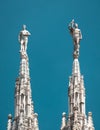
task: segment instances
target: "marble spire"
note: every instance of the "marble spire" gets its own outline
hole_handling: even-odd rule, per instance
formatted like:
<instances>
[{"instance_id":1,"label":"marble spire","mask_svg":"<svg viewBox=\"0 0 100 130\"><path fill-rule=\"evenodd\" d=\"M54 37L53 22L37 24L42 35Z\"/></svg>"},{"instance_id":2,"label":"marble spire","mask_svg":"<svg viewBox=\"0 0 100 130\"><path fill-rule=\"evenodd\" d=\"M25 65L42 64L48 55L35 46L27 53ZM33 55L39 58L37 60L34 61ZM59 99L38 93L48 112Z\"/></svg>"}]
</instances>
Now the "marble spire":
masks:
<instances>
[{"instance_id":1,"label":"marble spire","mask_svg":"<svg viewBox=\"0 0 100 130\"><path fill-rule=\"evenodd\" d=\"M15 89L15 115L13 121L12 120L11 122L12 118L11 116L7 116L9 117L8 120L8 130L39 130L38 123L38 118L37 120L38 114L34 113L34 108L32 99L31 90L30 76L29 69L29 61L27 53L28 36L29 37L31 35L29 31L27 30L26 29L26 25L23 25L23 27L19 34L18 38L20 45L20 64L19 75L17 79L16 78Z\"/></svg>"},{"instance_id":2,"label":"marble spire","mask_svg":"<svg viewBox=\"0 0 100 130\"><path fill-rule=\"evenodd\" d=\"M66 113L64 111L62 114L62 119L61 130L67 129L66 128L67 123L66 120Z\"/></svg>"},{"instance_id":3,"label":"marble spire","mask_svg":"<svg viewBox=\"0 0 100 130\"><path fill-rule=\"evenodd\" d=\"M91 130L94 130L92 117L90 113L88 116L88 119L87 119L85 107L85 92L84 79L82 74L81 76L80 68L79 59L78 61L79 56L80 42L82 38L82 34L80 29L78 28L78 24L73 21L75 20L72 20L69 25L68 28L72 37L73 41L73 47L74 45L73 54L73 59L72 74L69 78L68 96L68 107L69 105L68 109L69 113L68 111L68 116L66 120L66 126L63 127L67 129L66 130L90 130L91 127ZM61 128L61 130L64 130L66 129L62 129L62 125ZM63 120L63 117L62 118Z\"/></svg>"}]
</instances>

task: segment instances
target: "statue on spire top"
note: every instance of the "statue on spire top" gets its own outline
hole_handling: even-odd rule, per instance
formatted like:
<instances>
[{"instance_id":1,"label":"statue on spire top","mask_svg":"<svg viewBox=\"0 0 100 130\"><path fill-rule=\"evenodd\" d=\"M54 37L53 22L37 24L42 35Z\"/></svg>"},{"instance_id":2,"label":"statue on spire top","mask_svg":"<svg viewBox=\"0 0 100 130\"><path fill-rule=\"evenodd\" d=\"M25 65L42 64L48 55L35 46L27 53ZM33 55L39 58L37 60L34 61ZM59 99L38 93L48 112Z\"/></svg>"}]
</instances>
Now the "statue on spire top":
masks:
<instances>
[{"instance_id":1,"label":"statue on spire top","mask_svg":"<svg viewBox=\"0 0 100 130\"><path fill-rule=\"evenodd\" d=\"M80 41L82 38L81 30L78 28L78 24L74 22L74 18L70 23L68 27L68 29L69 29L73 39L74 43L74 58L78 58L79 54L79 50L80 44L79 46L80 42Z\"/></svg>"},{"instance_id":2,"label":"statue on spire top","mask_svg":"<svg viewBox=\"0 0 100 130\"><path fill-rule=\"evenodd\" d=\"M31 35L29 31L27 30L26 29L26 25L23 25L23 27L22 31L20 31L18 39L21 45L21 51L25 52L27 50L28 36L30 36Z\"/></svg>"}]
</instances>

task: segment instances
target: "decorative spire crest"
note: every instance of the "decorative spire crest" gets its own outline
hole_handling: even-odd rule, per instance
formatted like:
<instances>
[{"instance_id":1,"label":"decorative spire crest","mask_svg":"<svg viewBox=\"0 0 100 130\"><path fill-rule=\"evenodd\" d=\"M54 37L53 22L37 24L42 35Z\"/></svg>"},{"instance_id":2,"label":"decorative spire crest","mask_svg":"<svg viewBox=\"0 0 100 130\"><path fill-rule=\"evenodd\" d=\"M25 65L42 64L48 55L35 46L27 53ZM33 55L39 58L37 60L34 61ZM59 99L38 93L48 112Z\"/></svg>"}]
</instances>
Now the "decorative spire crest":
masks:
<instances>
[{"instance_id":1,"label":"decorative spire crest","mask_svg":"<svg viewBox=\"0 0 100 130\"><path fill-rule=\"evenodd\" d=\"M73 39L74 43L74 51L73 55L74 59L78 59L79 55L80 39L81 41L82 37L81 31L78 27L78 24L74 22L74 18L69 24L68 29L69 29Z\"/></svg>"}]
</instances>

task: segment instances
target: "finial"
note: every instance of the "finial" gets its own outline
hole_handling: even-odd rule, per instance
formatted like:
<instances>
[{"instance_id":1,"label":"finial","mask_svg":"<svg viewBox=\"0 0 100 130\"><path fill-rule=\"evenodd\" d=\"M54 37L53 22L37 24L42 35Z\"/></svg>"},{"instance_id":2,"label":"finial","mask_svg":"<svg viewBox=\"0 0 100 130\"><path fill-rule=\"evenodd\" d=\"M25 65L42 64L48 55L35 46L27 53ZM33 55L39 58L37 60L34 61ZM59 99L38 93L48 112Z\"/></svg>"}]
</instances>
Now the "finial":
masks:
<instances>
[{"instance_id":1,"label":"finial","mask_svg":"<svg viewBox=\"0 0 100 130\"><path fill-rule=\"evenodd\" d=\"M94 130L94 126L92 116L92 112L88 112L88 127L92 129L93 130Z\"/></svg>"},{"instance_id":2,"label":"finial","mask_svg":"<svg viewBox=\"0 0 100 130\"><path fill-rule=\"evenodd\" d=\"M78 59L79 55L80 41L82 38L81 30L78 28L78 24L76 22L75 24L74 18L69 24L68 28L70 31L70 35L71 33L74 43L74 51L73 55L74 59Z\"/></svg>"},{"instance_id":3,"label":"finial","mask_svg":"<svg viewBox=\"0 0 100 130\"><path fill-rule=\"evenodd\" d=\"M38 119L38 114L36 113L34 113L34 130L39 130L38 124L38 120L37 117Z\"/></svg>"},{"instance_id":4,"label":"finial","mask_svg":"<svg viewBox=\"0 0 100 130\"><path fill-rule=\"evenodd\" d=\"M88 116L92 116L92 112L88 112Z\"/></svg>"},{"instance_id":5,"label":"finial","mask_svg":"<svg viewBox=\"0 0 100 130\"><path fill-rule=\"evenodd\" d=\"M8 121L7 130L11 130L12 124L12 115L10 113L8 116Z\"/></svg>"},{"instance_id":6,"label":"finial","mask_svg":"<svg viewBox=\"0 0 100 130\"><path fill-rule=\"evenodd\" d=\"M12 115L10 113L8 116L8 119L12 119Z\"/></svg>"},{"instance_id":7,"label":"finial","mask_svg":"<svg viewBox=\"0 0 100 130\"><path fill-rule=\"evenodd\" d=\"M66 119L66 113L64 111L62 114L62 119L61 130L64 130L64 127L65 129L67 124Z\"/></svg>"}]
</instances>

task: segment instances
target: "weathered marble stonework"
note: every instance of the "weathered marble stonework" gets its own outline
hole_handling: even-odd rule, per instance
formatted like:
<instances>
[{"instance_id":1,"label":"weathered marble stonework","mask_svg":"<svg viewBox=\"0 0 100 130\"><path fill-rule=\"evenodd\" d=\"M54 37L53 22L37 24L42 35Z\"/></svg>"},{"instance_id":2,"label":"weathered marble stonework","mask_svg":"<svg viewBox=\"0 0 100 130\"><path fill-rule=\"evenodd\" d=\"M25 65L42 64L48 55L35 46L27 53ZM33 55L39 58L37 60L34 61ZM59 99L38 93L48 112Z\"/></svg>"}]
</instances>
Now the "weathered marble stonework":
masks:
<instances>
[{"instance_id":1,"label":"weathered marble stonework","mask_svg":"<svg viewBox=\"0 0 100 130\"><path fill-rule=\"evenodd\" d=\"M21 30L19 34L20 50L20 66L19 75L17 79L16 78L15 89L15 114L13 120L11 114L8 115L8 123L7 130L39 130L38 123L38 118L37 120L38 114L36 113L34 113L34 109L31 93L31 85L30 80L29 67L29 63L28 59L27 50L28 36L30 35L29 31L26 30L26 26L24 24L22 31Z\"/></svg>"},{"instance_id":2,"label":"weathered marble stonework","mask_svg":"<svg viewBox=\"0 0 100 130\"><path fill-rule=\"evenodd\" d=\"M61 130L94 130L94 128L92 118L92 113L90 112L88 113L88 117L86 116L85 105L85 91L83 75L81 75L79 61L78 59L79 55L80 40L82 39L82 35L80 29L78 28L78 24L75 23L73 19L72 21L69 25L69 29L73 39L74 45L73 59L72 76L69 77L69 81L68 94L68 108L69 110L67 118L66 119L66 115L65 111L62 115L62 119Z\"/></svg>"}]
</instances>

